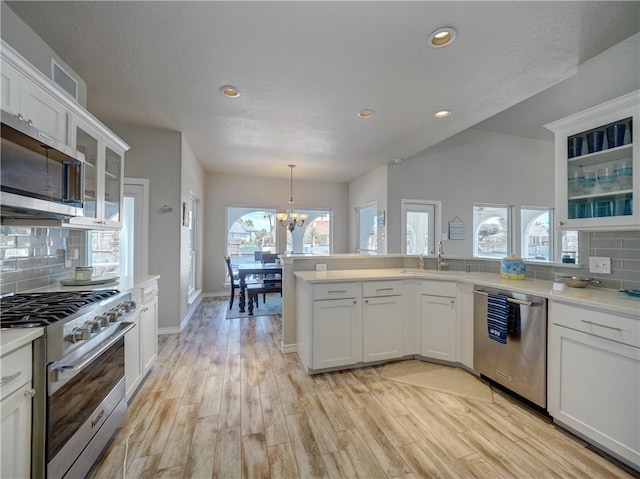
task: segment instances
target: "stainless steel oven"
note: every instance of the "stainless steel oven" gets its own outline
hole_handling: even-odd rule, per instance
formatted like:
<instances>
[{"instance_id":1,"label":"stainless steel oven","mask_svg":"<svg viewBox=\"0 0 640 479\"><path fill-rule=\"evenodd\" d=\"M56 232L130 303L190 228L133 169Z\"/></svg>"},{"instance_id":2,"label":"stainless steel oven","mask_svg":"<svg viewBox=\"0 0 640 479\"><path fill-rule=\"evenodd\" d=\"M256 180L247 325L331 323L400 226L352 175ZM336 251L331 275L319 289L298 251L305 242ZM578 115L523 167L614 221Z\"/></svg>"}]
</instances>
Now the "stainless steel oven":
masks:
<instances>
[{"instance_id":1,"label":"stainless steel oven","mask_svg":"<svg viewBox=\"0 0 640 479\"><path fill-rule=\"evenodd\" d=\"M33 405L32 477L46 477L50 479L85 477L122 421L127 411L124 376L125 368L124 336L136 324L125 321L127 317L136 307L129 293L121 293L115 289L100 291L21 294L2 299L1 327L45 327L44 340L37 342L34 348L34 388L36 392Z\"/></svg>"}]
</instances>

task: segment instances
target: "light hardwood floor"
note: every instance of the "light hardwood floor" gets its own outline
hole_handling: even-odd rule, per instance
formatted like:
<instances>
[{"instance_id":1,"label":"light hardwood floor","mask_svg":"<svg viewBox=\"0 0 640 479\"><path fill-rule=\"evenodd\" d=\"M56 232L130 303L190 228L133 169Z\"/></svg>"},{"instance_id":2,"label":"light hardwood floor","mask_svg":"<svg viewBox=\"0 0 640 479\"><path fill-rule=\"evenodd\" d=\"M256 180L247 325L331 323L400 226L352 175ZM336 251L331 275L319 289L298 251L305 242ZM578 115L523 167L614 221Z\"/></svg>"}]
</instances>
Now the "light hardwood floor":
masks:
<instances>
[{"instance_id":1,"label":"light hardwood floor","mask_svg":"<svg viewBox=\"0 0 640 479\"><path fill-rule=\"evenodd\" d=\"M378 367L307 376L296 354L280 353L281 323L279 316L226 319L227 300L205 298L181 335L160 336L158 362L131 403L124 424L90 474L92 479L122 477L126 452L126 478L302 478L319 477L342 478L451 478L626 478L634 476L587 448L584 443L505 395L494 390L492 404L484 404L380 378Z\"/></svg>"}]
</instances>

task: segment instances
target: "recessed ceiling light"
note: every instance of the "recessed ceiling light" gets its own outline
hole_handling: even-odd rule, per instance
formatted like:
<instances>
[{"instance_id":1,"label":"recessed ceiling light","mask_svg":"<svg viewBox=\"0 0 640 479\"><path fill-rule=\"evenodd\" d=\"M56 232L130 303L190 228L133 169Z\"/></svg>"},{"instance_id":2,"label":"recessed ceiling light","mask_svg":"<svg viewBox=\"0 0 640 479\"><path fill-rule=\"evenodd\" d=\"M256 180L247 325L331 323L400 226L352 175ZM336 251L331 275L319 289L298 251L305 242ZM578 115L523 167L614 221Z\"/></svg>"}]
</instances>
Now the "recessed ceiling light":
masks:
<instances>
[{"instance_id":1,"label":"recessed ceiling light","mask_svg":"<svg viewBox=\"0 0 640 479\"><path fill-rule=\"evenodd\" d=\"M398 164L402 162L404 160L401 158L396 158L392 160L393 165L394 164Z\"/></svg>"},{"instance_id":2,"label":"recessed ceiling light","mask_svg":"<svg viewBox=\"0 0 640 479\"><path fill-rule=\"evenodd\" d=\"M438 29L430 34L427 40L427 44L431 47L436 48L442 47L451 44L455 39L457 34L456 30L452 27L443 27Z\"/></svg>"},{"instance_id":3,"label":"recessed ceiling light","mask_svg":"<svg viewBox=\"0 0 640 479\"><path fill-rule=\"evenodd\" d=\"M231 98L235 98L241 95L238 89L232 86L226 86L222 86L220 89L221 93L226 96Z\"/></svg>"},{"instance_id":4,"label":"recessed ceiling light","mask_svg":"<svg viewBox=\"0 0 640 479\"><path fill-rule=\"evenodd\" d=\"M363 109L357 113L358 116L362 118L370 118L374 115L374 111L370 109Z\"/></svg>"},{"instance_id":5,"label":"recessed ceiling light","mask_svg":"<svg viewBox=\"0 0 640 479\"><path fill-rule=\"evenodd\" d=\"M437 112L433 115L437 118L444 118L452 114L452 112L448 110L442 110Z\"/></svg>"}]
</instances>

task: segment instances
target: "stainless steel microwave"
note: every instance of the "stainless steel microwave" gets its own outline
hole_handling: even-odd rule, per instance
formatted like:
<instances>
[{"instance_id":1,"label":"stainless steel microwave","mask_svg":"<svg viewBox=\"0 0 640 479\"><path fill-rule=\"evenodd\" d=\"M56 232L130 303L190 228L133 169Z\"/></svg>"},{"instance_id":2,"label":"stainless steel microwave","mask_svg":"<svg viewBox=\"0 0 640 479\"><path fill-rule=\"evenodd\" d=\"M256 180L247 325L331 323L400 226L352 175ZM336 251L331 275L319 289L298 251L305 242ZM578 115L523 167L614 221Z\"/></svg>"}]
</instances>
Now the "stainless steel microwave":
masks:
<instances>
[{"instance_id":1,"label":"stainless steel microwave","mask_svg":"<svg viewBox=\"0 0 640 479\"><path fill-rule=\"evenodd\" d=\"M20 117L2 111L1 140L1 156L0 173L1 193L0 200L3 217L64 218L83 215L84 177L84 155L38 130Z\"/></svg>"}]
</instances>

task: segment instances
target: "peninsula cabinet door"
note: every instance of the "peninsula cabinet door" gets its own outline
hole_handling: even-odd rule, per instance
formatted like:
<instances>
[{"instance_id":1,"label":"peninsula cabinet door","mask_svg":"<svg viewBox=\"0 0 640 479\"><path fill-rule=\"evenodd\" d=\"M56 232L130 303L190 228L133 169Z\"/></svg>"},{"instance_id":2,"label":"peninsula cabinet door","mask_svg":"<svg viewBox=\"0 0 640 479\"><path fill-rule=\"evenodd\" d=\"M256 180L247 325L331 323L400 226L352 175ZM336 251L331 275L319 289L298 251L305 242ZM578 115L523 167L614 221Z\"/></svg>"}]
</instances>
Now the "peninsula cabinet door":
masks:
<instances>
[{"instance_id":1,"label":"peninsula cabinet door","mask_svg":"<svg viewBox=\"0 0 640 479\"><path fill-rule=\"evenodd\" d=\"M314 301L313 327L312 364L312 369L321 369L342 366L352 365L362 361L362 306L359 299L340 299L334 300Z\"/></svg>"},{"instance_id":2,"label":"peninsula cabinet door","mask_svg":"<svg viewBox=\"0 0 640 479\"><path fill-rule=\"evenodd\" d=\"M398 358L402 356L403 337L402 320L402 296L386 296L386 297L364 298L363 325L363 361L367 362Z\"/></svg>"},{"instance_id":3,"label":"peninsula cabinet door","mask_svg":"<svg viewBox=\"0 0 640 479\"><path fill-rule=\"evenodd\" d=\"M637 468L640 464L640 410L638 406L640 399L640 349L595 335L559 326L552 321L549 328L548 351L549 364L548 369L549 412L556 421L591 439L621 459Z\"/></svg>"}]
</instances>

